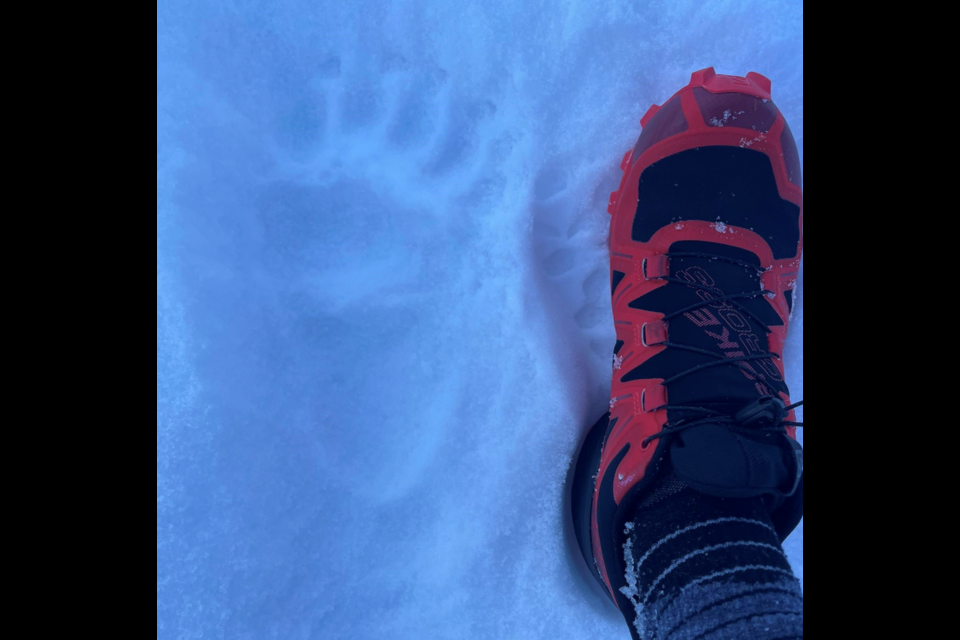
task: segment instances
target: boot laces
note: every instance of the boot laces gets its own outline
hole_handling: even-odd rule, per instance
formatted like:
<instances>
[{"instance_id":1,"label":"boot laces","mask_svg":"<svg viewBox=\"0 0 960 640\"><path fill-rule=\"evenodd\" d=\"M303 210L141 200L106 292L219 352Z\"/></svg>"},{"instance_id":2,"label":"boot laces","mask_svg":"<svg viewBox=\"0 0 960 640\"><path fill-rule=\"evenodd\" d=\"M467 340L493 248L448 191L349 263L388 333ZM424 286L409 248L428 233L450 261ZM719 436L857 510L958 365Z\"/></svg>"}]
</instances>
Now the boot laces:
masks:
<instances>
[{"instance_id":1,"label":"boot laces","mask_svg":"<svg viewBox=\"0 0 960 640\"><path fill-rule=\"evenodd\" d=\"M643 446L648 446L652 441L696 427L709 424L723 424L736 431L781 431L787 427L803 427L803 423L786 420L790 412L804 405L802 401L788 406L779 399L772 396L762 396L756 401L749 404L734 415L702 407L674 405L668 404L658 408L667 410L671 416L679 414L684 416L672 422L666 423L661 431L644 440ZM739 301L762 297L773 297L775 292L764 289L719 296L710 287L671 276L657 276L649 279L675 283L706 292L709 296L699 302L664 316L662 320L666 322L683 315L713 305L726 302L755 321L768 334L773 333L764 320ZM730 356L693 346L672 342L668 337L667 341L651 345L687 351L704 355L715 361L697 365L675 375L660 384L664 387L685 377L709 368L724 366L735 366L739 368L746 362L769 359L781 359L780 355L772 352L738 356ZM700 258L728 263L762 274L768 270L740 260L706 253L690 252L665 253L666 258Z\"/></svg>"}]
</instances>

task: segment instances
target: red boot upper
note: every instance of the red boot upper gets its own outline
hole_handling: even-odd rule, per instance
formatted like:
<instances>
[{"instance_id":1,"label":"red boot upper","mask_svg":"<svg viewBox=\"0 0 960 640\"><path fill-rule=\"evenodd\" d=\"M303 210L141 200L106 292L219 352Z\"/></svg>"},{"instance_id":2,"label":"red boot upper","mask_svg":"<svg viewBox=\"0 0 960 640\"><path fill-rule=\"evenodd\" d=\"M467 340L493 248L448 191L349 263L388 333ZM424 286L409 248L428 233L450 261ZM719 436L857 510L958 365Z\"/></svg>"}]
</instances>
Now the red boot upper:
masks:
<instances>
[{"instance_id":1,"label":"red boot upper","mask_svg":"<svg viewBox=\"0 0 960 640\"><path fill-rule=\"evenodd\" d=\"M599 572L616 600L604 558L597 510L621 504L643 480L657 448L657 441L647 440L662 430L667 419L667 390L657 378L625 380L626 374L663 351L669 329L661 314L629 306L631 302L667 284L655 278L670 274L670 259L665 256L676 242L705 241L743 249L759 257L763 269L762 286L771 293L768 300L782 321L766 338L769 351L781 355L786 336L802 253L802 182L799 153L791 130L772 100L770 80L752 72L746 78L718 75L711 68L693 74L691 82L661 107L652 107L642 120L643 132L634 149L626 153L622 163L623 177L619 190L611 195L609 212L612 216L610 244L613 309L618 345L615 356L610 411L611 428L605 439L594 499L592 531L594 554ZM645 215L638 205L643 173L650 167L675 154L709 147L734 147L766 154L772 166L780 199L800 208L797 233L780 234L773 243L756 224L753 229L723 220L683 219L682 212L637 240L635 217ZM613 477L612 496L601 495L602 479ZM783 360L773 360L783 379ZM782 400L789 406L789 398L781 392ZM787 431L795 438L795 428Z\"/></svg>"}]
</instances>

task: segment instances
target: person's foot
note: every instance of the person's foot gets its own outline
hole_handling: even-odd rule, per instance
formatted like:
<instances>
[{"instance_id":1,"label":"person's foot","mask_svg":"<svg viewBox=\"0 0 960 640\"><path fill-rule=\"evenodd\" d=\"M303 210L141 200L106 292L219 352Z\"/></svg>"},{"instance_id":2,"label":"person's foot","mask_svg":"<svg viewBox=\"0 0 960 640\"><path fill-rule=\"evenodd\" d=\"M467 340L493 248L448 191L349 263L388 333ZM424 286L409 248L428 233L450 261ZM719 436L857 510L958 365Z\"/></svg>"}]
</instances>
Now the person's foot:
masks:
<instances>
[{"instance_id":1,"label":"person's foot","mask_svg":"<svg viewBox=\"0 0 960 640\"><path fill-rule=\"evenodd\" d=\"M621 188L611 196L611 287L616 334L610 411L589 433L578 459L573 484L573 516L583 557L609 596L624 613L632 609L624 568L625 526L635 518L638 509L686 489L721 498L761 498L782 541L802 518L802 450L795 440L796 422L784 377L783 348L793 304L802 251L802 183L799 154L792 133L770 96L770 80L752 72L744 78L718 75L709 69L694 74L691 82L661 107L653 107L642 120L643 130L635 148L624 156Z\"/></svg>"}]
</instances>

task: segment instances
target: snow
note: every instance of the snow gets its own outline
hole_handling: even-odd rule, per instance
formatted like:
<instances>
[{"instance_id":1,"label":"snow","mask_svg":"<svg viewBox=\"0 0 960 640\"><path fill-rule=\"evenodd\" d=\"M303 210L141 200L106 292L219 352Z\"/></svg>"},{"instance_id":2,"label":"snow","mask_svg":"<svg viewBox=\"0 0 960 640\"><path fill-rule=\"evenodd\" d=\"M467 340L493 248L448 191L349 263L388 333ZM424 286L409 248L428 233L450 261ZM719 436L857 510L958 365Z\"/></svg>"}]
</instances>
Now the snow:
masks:
<instances>
[{"instance_id":1,"label":"snow","mask_svg":"<svg viewBox=\"0 0 960 640\"><path fill-rule=\"evenodd\" d=\"M568 467L584 432L608 406L613 330L609 307L606 204L619 179L618 162L639 134L639 116L687 82L691 71L714 64L721 73L763 72L774 80L774 96L803 146L803 2L508 0L322 2L235 0L211 3L164 0L157 9L157 636L164 639L333 640L630 638L625 623L605 601L576 557L563 503ZM787 357L794 397L803 398L802 272ZM786 546L801 578L803 569L802 527Z\"/></svg>"},{"instance_id":2,"label":"snow","mask_svg":"<svg viewBox=\"0 0 960 640\"><path fill-rule=\"evenodd\" d=\"M744 111L739 111L735 113L732 110L728 109L723 112L723 116L722 120L715 117L710 119L709 124L716 127L723 127L735 120L746 112Z\"/></svg>"},{"instance_id":3,"label":"snow","mask_svg":"<svg viewBox=\"0 0 960 640\"><path fill-rule=\"evenodd\" d=\"M627 537L623 546L626 586L621 588L620 592L632 603L636 612L636 617L632 623L642 638L646 636L642 614L642 606L639 599L638 577L637 572L638 564L633 553L633 538L631 534L634 528L634 523L626 523L623 534Z\"/></svg>"}]
</instances>

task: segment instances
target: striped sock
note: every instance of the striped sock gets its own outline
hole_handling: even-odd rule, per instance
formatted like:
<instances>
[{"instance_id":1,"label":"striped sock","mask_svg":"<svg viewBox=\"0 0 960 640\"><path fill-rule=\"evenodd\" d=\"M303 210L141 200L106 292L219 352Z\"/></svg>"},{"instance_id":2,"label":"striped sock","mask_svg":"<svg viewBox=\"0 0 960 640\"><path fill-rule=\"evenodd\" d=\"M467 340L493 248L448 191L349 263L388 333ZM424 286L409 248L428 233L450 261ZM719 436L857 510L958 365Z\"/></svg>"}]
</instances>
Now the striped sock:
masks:
<instances>
[{"instance_id":1,"label":"striped sock","mask_svg":"<svg viewBox=\"0 0 960 640\"><path fill-rule=\"evenodd\" d=\"M639 509L634 522L627 524L627 539L624 548L627 585L622 591L633 603L635 611L625 612L635 639L646 640L794 640L803 638L803 597L798 580L794 577L762 499L725 499L706 496L688 488Z\"/></svg>"}]
</instances>

